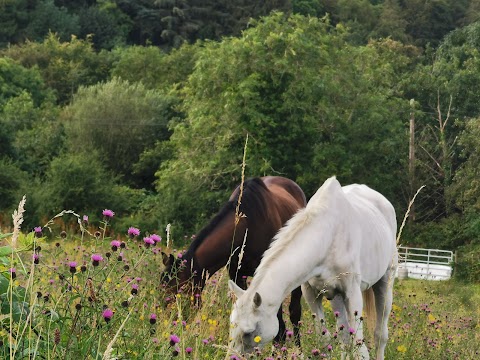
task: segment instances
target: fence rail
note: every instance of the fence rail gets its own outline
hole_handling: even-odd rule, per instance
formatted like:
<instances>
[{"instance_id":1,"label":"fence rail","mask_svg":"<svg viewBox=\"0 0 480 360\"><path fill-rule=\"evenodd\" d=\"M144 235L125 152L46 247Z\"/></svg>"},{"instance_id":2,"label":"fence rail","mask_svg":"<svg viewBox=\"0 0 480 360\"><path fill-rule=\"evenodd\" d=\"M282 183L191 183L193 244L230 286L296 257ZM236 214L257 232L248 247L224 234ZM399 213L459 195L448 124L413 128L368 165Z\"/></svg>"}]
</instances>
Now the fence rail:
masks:
<instances>
[{"instance_id":1,"label":"fence rail","mask_svg":"<svg viewBox=\"0 0 480 360\"><path fill-rule=\"evenodd\" d=\"M412 278L431 280L445 280L450 278L452 274L452 265L454 261L455 254L451 251L435 249L429 249L406 247L402 246L398 248L399 260L399 268L403 267L408 270L408 276Z\"/></svg>"}]
</instances>

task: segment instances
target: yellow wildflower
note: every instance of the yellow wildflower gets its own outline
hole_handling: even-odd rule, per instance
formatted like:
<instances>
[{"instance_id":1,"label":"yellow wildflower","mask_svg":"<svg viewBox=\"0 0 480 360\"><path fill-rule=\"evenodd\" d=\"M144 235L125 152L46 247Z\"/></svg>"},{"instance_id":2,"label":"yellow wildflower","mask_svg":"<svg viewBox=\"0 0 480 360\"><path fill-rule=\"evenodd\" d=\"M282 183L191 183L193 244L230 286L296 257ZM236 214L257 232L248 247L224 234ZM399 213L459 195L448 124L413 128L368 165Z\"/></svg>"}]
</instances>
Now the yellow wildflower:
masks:
<instances>
[{"instance_id":1,"label":"yellow wildflower","mask_svg":"<svg viewBox=\"0 0 480 360\"><path fill-rule=\"evenodd\" d=\"M259 343L261 341L261 337L257 335L254 339L255 344L256 343Z\"/></svg>"},{"instance_id":2,"label":"yellow wildflower","mask_svg":"<svg viewBox=\"0 0 480 360\"><path fill-rule=\"evenodd\" d=\"M405 345L400 345L397 347L397 351L403 353L404 353L408 350L407 349Z\"/></svg>"}]
</instances>

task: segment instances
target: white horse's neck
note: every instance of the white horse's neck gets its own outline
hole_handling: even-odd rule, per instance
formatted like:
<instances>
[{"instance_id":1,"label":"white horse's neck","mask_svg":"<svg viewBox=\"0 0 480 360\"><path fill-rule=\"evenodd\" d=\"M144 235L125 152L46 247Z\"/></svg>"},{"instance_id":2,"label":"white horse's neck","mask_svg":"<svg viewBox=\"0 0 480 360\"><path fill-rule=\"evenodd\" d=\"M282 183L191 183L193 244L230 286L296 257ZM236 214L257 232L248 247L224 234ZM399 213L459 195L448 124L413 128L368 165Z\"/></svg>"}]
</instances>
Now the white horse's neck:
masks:
<instances>
[{"instance_id":1,"label":"white horse's neck","mask_svg":"<svg viewBox=\"0 0 480 360\"><path fill-rule=\"evenodd\" d=\"M265 304L272 305L272 309L276 311L287 295L294 289L314 276L318 275L327 256L334 238L333 233L338 220L337 210L339 206L331 207L332 201L343 202L344 195L340 185L335 178L331 178L321 187L310 201L306 208L301 210L280 230L270 248L265 252L264 257L256 272L248 291L252 294L259 292Z\"/></svg>"}]
</instances>

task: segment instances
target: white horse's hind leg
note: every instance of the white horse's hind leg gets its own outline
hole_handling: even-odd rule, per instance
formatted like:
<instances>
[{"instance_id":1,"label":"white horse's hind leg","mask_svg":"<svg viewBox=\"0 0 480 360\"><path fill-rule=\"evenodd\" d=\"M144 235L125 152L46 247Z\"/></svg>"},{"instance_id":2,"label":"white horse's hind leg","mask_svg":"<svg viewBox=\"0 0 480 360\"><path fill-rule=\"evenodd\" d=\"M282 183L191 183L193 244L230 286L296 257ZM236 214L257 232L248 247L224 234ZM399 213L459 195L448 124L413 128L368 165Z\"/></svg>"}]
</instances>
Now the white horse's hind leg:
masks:
<instances>
[{"instance_id":1,"label":"white horse's hind leg","mask_svg":"<svg viewBox=\"0 0 480 360\"><path fill-rule=\"evenodd\" d=\"M375 298L376 318L377 318L374 337L375 338L376 356L376 360L383 360L385 348L388 340L388 319L391 311L393 298L393 278L390 278L390 269L373 287Z\"/></svg>"}]
</instances>

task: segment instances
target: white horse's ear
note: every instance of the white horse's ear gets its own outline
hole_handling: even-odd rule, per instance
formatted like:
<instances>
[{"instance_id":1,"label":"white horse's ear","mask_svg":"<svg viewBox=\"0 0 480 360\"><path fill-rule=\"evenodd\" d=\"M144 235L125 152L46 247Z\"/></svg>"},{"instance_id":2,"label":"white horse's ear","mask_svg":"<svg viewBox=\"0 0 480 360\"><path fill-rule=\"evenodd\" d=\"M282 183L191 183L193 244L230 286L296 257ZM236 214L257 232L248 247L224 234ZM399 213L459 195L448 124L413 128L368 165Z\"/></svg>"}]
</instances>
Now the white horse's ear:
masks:
<instances>
[{"instance_id":1,"label":"white horse's ear","mask_svg":"<svg viewBox=\"0 0 480 360\"><path fill-rule=\"evenodd\" d=\"M260 307L261 303L262 303L262 299L259 293L257 292L256 292L253 299L254 304L257 308Z\"/></svg>"},{"instance_id":2,"label":"white horse's ear","mask_svg":"<svg viewBox=\"0 0 480 360\"><path fill-rule=\"evenodd\" d=\"M228 282L229 289L235 294L237 298L240 298L243 294L245 291L237 285L234 281L230 280Z\"/></svg>"}]
</instances>

